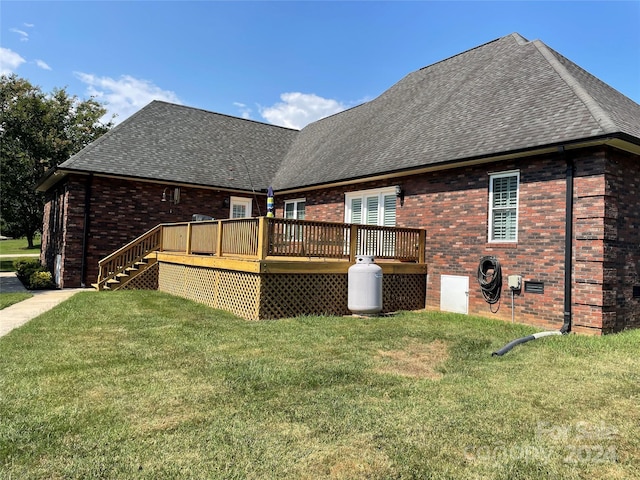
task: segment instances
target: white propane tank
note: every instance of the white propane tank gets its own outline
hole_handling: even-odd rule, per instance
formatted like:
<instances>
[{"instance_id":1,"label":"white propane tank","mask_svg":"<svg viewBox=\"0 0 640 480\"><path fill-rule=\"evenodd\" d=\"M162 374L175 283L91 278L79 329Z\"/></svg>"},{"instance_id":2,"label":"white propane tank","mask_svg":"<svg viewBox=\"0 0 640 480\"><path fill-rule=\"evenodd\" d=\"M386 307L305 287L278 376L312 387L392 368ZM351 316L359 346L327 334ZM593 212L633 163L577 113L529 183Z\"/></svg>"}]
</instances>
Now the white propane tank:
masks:
<instances>
[{"instance_id":1,"label":"white propane tank","mask_svg":"<svg viewBox=\"0 0 640 480\"><path fill-rule=\"evenodd\" d=\"M373 256L357 256L355 264L348 269L348 309L355 314L366 314L379 313L382 309L382 282L383 276L382 269L379 265L375 264Z\"/></svg>"}]
</instances>

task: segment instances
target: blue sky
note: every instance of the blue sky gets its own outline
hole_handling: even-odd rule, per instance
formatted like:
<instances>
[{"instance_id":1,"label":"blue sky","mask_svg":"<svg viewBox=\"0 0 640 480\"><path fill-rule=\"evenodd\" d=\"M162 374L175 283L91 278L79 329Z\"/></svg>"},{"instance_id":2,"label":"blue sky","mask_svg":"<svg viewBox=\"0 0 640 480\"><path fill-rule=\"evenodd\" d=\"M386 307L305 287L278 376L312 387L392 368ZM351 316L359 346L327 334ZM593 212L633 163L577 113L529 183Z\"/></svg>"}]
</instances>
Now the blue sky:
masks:
<instances>
[{"instance_id":1,"label":"blue sky","mask_svg":"<svg viewBox=\"0 0 640 480\"><path fill-rule=\"evenodd\" d=\"M505 2L419 2L326 1L322 2L114 1L5 1L0 2L0 72L14 73L49 92L55 87L65 87L69 93L85 99L94 94L120 122L155 98L222 113L299 129L309 122L378 96L408 73L515 31L530 40L538 39L640 104L640 1L608 2Z\"/></svg>"}]
</instances>

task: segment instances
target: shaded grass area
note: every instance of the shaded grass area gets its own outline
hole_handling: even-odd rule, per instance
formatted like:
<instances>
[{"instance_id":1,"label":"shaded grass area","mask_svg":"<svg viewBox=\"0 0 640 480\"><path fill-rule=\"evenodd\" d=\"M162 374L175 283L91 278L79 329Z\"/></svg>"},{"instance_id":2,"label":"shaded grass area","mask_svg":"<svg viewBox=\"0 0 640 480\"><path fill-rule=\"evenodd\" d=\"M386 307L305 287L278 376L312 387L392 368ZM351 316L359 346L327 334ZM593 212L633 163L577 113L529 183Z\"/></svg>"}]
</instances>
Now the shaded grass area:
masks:
<instances>
[{"instance_id":1,"label":"shaded grass area","mask_svg":"<svg viewBox=\"0 0 640 480\"><path fill-rule=\"evenodd\" d=\"M38 261L37 257L20 256L0 258L0 272L12 272L16 271L14 263L15 261L19 260Z\"/></svg>"},{"instance_id":2,"label":"shaded grass area","mask_svg":"<svg viewBox=\"0 0 640 480\"><path fill-rule=\"evenodd\" d=\"M248 322L194 303L157 292L96 292L79 294L0 340L0 467L8 478L445 478L549 479L639 478L640 364L637 354L640 330L602 338L568 336L544 338L518 347L503 357L490 357L491 352L513 339L535 331L527 327L453 314L407 313L381 318L304 317L274 321Z\"/></svg>"},{"instance_id":3,"label":"shaded grass area","mask_svg":"<svg viewBox=\"0 0 640 480\"><path fill-rule=\"evenodd\" d=\"M7 258L4 258L0 259L0 271L3 272L12 272L16 270L14 266L14 261L23 258L30 258L28 257L11 257Z\"/></svg>"},{"instance_id":4,"label":"shaded grass area","mask_svg":"<svg viewBox=\"0 0 640 480\"><path fill-rule=\"evenodd\" d=\"M0 292L0 310L12 305L20 302L34 296L30 293L4 293Z\"/></svg>"}]
</instances>

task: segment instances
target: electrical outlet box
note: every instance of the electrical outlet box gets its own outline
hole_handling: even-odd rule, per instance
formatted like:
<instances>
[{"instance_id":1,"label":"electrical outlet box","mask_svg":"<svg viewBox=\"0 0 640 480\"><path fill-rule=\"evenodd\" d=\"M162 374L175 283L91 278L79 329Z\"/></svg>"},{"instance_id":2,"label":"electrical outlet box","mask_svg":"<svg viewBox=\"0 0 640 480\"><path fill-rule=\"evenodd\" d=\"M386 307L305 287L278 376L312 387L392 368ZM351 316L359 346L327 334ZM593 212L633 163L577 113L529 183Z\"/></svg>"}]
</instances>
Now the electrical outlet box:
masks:
<instances>
[{"instance_id":1,"label":"electrical outlet box","mask_svg":"<svg viewBox=\"0 0 640 480\"><path fill-rule=\"evenodd\" d=\"M513 290L519 290L521 289L522 277L519 275L509 275L508 278L508 287Z\"/></svg>"}]
</instances>

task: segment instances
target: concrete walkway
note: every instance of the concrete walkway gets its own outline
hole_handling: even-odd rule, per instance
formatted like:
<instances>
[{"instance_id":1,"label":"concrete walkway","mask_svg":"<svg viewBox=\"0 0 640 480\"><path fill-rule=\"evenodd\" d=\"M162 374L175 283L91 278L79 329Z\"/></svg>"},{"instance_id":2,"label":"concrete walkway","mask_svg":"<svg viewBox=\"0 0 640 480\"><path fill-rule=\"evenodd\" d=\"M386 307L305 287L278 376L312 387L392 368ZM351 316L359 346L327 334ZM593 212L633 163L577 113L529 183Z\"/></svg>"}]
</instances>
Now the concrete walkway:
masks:
<instances>
[{"instance_id":1,"label":"concrete walkway","mask_svg":"<svg viewBox=\"0 0 640 480\"><path fill-rule=\"evenodd\" d=\"M34 296L28 299L0 310L0 337L4 336L12 330L26 323L30 320L51 309L80 291L92 291L88 289L76 288L78 289L46 290L42 290L30 291ZM0 272L0 293L10 293L29 292L17 278L15 272Z\"/></svg>"}]
</instances>

